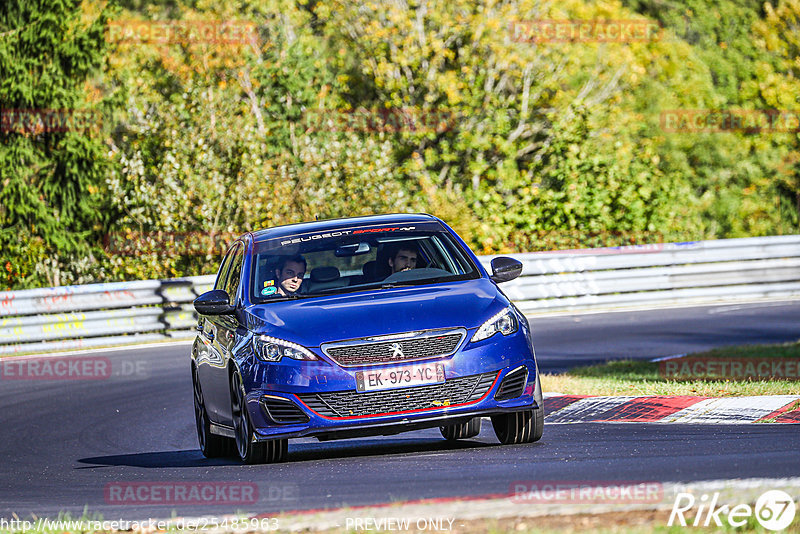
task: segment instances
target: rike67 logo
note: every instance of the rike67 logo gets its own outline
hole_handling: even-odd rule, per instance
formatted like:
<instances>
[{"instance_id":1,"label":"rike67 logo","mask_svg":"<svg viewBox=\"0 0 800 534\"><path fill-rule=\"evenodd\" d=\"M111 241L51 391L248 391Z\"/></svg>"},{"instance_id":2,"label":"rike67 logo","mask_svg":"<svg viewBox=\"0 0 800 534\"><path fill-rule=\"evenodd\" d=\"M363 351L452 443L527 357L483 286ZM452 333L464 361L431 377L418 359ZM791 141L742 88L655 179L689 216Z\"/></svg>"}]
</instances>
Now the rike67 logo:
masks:
<instances>
[{"instance_id":1,"label":"rike67 logo","mask_svg":"<svg viewBox=\"0 0 800 534\"><path fill-rule=\"evenodd\" d=\"M755 516L756 520L763 528L774 531L782 530L788 527L794 519L796 511L796 506L793 498L785 492L780 490L770 490L760 496L753 507L748 504L741 504L731 507L727 504L719 506L719 493L715 493L710 498L708 494L703 494L698 498L690 493L678 493L668 520L668 526L678 525L687 527L687 519L684 514L695 512L694 519L691 525L707 527L712 526L723 527L723 521L732 527L741 527L746 525L751 517Z\"/></svg>"}]
</instances>

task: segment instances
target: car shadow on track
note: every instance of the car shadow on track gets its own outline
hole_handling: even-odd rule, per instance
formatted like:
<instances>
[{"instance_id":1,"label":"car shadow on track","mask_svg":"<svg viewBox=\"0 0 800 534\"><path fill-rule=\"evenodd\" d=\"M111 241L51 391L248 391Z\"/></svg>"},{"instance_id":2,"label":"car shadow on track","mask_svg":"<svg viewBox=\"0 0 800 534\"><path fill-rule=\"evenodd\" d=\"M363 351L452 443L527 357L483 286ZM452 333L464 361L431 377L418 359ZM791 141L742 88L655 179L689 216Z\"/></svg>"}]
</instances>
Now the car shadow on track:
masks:
<instances>
[{"instance_id":1,"label":"car shadow on track","mask_svg":"<svg viewBox=\"0 0 800 534\"><path fill-rule=\"evenodd\" d=\"M88 465L75 469L88 469L106 466L124 466L148 468L174 468L220 466L242 464L236 460L231 458L206 459L199 450L182 450L180 451L170 451L148 452L92 457L78 459L79 463Z\"/></svg>"},{"instance_id":2,"label":"car shadow on track","mask_svg":"<svg viewBox=\"0 0 800 534\"><path fill-rule=\"evenodd\" d=\"M313 440L309 440L289 445L289 462L315 461L330 459L338 459L359 457L382 456L396 454L408 454L455 451L467 449L473 449L499 445L495 443L488 443L476 440L448 441L441 438L385 438L383 439L360 439L352 441L335 441L318 443Z\"/></svg>"},{"instance_id":3,"label":"car shadow on track","mask_svg":"<svg viewBox=\"0 0 800 534\"><path fill-rule=\"evenodd\" d=\"M290 441L287 463L310 461L331 460L348 458L453 451L498 446L498 444L473 440L457 441L453 442L442 439L398 439L360 439L352 441L340 441L319 443L314 440L303 440L296 443ZM183 468L216 466L243 465L236 458L207 459L197 450L181 450L175 451L144 452L139 453L82 458L77 462L88 465L76 469L88 469L106 466L124 466L146 468Z\"/></svg>"}]
</instances>

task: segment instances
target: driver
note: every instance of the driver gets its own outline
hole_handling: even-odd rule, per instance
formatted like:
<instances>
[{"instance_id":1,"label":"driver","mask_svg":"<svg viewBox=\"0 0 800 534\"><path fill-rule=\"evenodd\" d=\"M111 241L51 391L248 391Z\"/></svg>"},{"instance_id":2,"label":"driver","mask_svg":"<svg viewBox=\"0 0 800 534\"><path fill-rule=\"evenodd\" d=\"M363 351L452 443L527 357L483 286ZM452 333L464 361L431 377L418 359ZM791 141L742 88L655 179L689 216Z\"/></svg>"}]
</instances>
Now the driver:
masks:
<instances>
[{"instance_id":1,"label":"driver","mask_svg":"<svg viewBox=\"0 0 800 534\"><path fill-rule=\"evenodd\" d=\"M417 249L412 245L400 245L388 259L388 263L392 274L403 271L410 270L416 268L418 257Z\"/></svg>"},{"instance_id":2,"label":"driver","mask_svg":"<svg viewBox=\"0 0 800 534\"><path fill-rule=\"evenodd\" d=\"M275 271L276 277L277 293L284 296L293 295L297 293L300 289L307 266L305 258L301 255L297 255L290 257L285 257L278 265Z\"/></svg>"}]
</instances>

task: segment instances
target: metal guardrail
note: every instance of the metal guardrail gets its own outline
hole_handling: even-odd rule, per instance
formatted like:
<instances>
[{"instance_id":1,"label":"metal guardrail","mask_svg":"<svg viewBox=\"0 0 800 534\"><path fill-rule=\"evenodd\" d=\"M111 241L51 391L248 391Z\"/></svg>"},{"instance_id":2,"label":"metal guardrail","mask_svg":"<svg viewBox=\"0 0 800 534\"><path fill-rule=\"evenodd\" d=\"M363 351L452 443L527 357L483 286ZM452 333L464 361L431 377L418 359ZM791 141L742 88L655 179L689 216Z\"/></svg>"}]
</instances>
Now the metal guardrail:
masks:
<instances>
[{"instance_id":1,"label":"metal guardrail","mask_svg":"<svg viewBox=\"0 0 800 534\"><path fill-rule=\"evenodd\" d=\"M800 235L784 236L517 254L510 255L523 262L523 276L502 286L505 293L527 314L569 311L693 304L726 301L800 297ZM190 302L213 285L214 275L179 279L140 281L0 292L0 355L124 344L138 342L192 337L197 318ZM489 270L491 257L482 257L481 261Z\"/></svg>"},{"instance_id":2,"label":"metal guardrail","mask_svg":"<svg viewBox=\"0 0 800 534\"><path fill-rule=\"evenodd\" d=\"M645 245L510 255L523 262L523 277L503 285L503 290L526 313L688 304L769 298L788 298L800 296L800 235Z\"/></svg>"},{"instance_id":3,"label":"metal guardrail","mask_svg":"<svg viewBox=\"0 0 800 534\"><path fill-rule=\"evenodd\" d=\"M214 275L178 279L138 281L35 289L0 293L0 355L104 346L170 339L182 339L193 335L192 328L198 321L191 303L200 294L212 288Z\"/></svg>"}]
</instances>

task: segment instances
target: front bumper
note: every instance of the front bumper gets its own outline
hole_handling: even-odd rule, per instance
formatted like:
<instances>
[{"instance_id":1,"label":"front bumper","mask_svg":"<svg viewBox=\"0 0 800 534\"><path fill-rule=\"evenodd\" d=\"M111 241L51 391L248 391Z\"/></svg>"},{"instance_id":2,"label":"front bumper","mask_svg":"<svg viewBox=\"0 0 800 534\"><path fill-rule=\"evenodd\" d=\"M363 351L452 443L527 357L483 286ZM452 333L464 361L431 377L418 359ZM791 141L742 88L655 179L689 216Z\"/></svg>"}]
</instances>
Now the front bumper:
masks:
<instances>
[{"instance_id":1,"label":"front bumper","mask_svg":"<svg viewBox=\"0 0 800 534\"><path fill-rule=\"evenodd\" d=\"M372 435L389 435L401 432L462 422L477 416L487 416L541 407L541 391L536 391L538 370L528 337L522 331L504 338L498 335L478 343L467 343L452 356L428 361L442 362L445 367L445 382L441 384L358 393L354 373L367 368L343 368L325 359L317 362L282 361L277 364L256 363L253 375L255 379L248 390L247 403L257 440L314 436L321 440ZM306 420L299 422L276 422L264 402L266 398L275 401L293 404ZM526 369L526 379L519 387L519 394L505 400L495 398L508 374Z\"/></svg>"}]
</instances>

